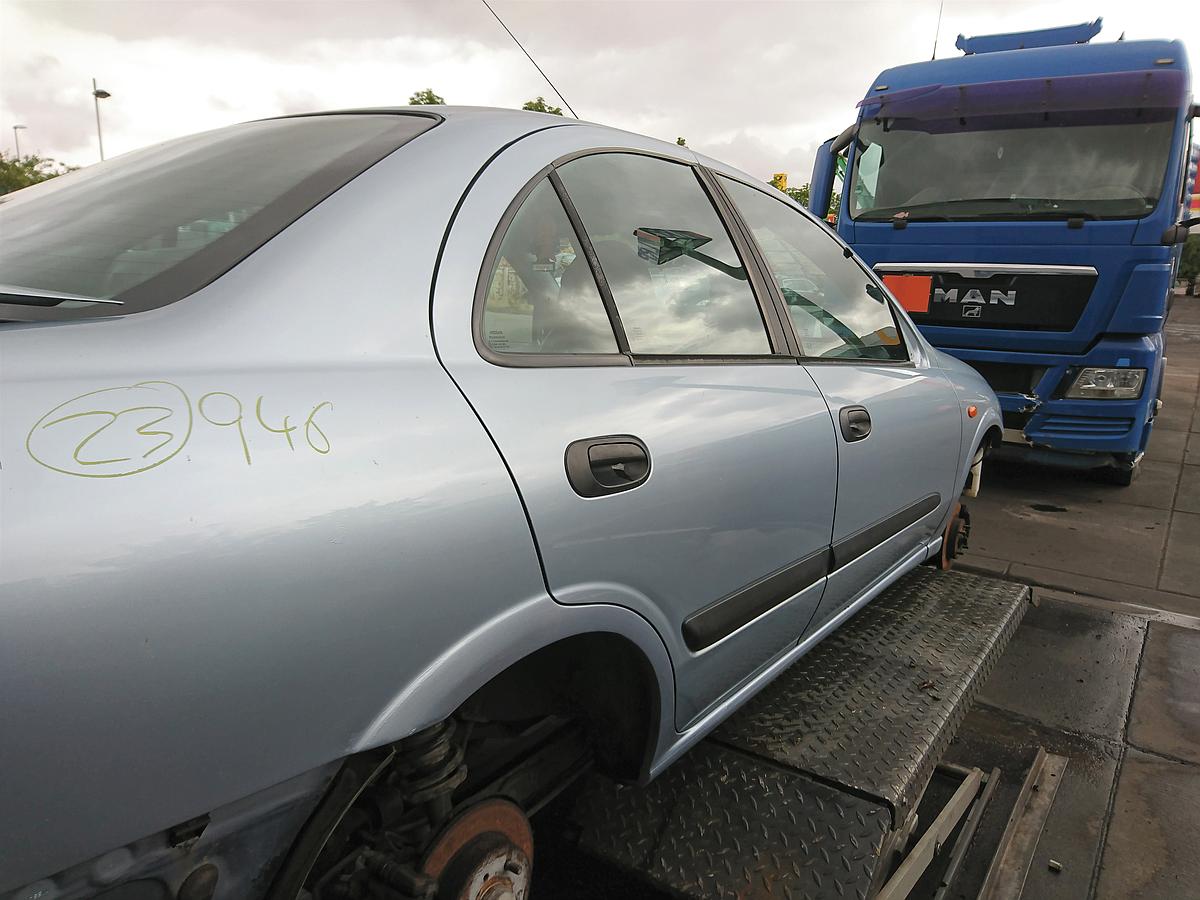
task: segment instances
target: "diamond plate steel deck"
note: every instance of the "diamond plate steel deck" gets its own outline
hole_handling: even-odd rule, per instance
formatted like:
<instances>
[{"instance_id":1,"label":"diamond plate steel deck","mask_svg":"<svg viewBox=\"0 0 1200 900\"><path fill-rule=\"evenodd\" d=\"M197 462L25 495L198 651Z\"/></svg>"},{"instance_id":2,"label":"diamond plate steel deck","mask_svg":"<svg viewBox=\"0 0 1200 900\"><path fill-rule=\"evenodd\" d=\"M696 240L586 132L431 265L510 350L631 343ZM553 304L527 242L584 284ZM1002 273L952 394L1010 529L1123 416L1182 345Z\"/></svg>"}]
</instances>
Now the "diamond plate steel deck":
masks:
<instances>
[{"instance_id":1,"label":"diamond plate steel deck","mask_svg":"<svg viewBox=\"0 0 1200 900\"><path fill-rule=\"evenodd\" d=\"M794 665L719 728L712 739L884 801L893 811L893 827L898 827L915 806L977 692L1010 639L1027 608L1028 586L962 573L941 573L924 567L905 576Z\"/></svg>"},{"instance_id":2,"label":"diamond plate steel deck","mask_svg":"<svg viewBox=\"0 0 1200 900\"><path fill-rule=\"evenodd\" d=\"M575 810L583 848L682 896L698 898L865 898L882 875L882 855L890 837L915 806L975 694L1015 630L1027 605L1027 587L972 575L922 569L907 575L782 675L703 742L646 788L624 787L595 775L582 791Z\"/></svg>"},{"instance_id":3,"label":"diamond plate steel deck","mask_svg":"<svg viewBox=\"0 0 1200 900\"><path fill-rule=\"evenodd\" d=\"M585 849L682 896L715 900L757 900L838 897L866 899L878 868L891 817L886 806L811 780L801 774L705 741L645 789L622 787L597 775L585 787L574 815L583 828L579 844Z\"/></svg>"}]
</instances>

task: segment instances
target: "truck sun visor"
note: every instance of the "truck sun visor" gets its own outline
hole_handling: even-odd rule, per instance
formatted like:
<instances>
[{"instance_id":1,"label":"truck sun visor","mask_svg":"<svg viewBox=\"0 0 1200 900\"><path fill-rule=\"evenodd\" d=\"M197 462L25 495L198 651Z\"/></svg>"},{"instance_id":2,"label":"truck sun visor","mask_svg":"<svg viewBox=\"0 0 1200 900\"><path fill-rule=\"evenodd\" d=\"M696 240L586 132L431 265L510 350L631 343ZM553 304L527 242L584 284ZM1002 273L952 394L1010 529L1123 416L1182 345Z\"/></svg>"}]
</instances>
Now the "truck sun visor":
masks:
<instances>
[{"instance_id":1,"label":"truck sun visor","mask_svg":"<svg viewBox=\"0 0 1200 900\"><path fill-rule=\"evenodd\" d=\"M1029 113L1120 110L1152 108L1177 109L1183 103L1187 90L1185 73L1179 68L1010 80L955 85L928 85L865 98L858 105L867 117L930 119Z\"/></svg>"}]
</instances>

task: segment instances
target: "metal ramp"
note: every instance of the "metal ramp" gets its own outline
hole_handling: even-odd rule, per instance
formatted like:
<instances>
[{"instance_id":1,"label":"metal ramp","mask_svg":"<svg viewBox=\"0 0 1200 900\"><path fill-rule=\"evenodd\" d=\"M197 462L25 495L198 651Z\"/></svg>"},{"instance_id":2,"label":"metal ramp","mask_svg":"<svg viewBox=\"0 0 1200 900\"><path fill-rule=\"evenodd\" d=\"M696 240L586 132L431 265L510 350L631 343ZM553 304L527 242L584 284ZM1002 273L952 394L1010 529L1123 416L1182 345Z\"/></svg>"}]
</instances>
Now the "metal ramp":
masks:
<instances>
[{"instance_id":1,"label":"metal ramp","mask_svg":"<svg viewBox=\"0 0 1200 900\"><path fill-rule=\"evenodd\" d=\"M974 697L1018 626L1030 598L1027 586L961 573L943 573L923 568L904 577L757 695L703 742L647 787L625 787L595 775L582 791L573 814L584 850L686 898L749 900L756 898L870 898L883 887L915 827L915 812L936 767ZM929 843L944 841L949 832L944 821L940 830L931 829ZM965 775L964 786L975 792L981 783L978 773ZM967 807L956 793L955 814L956 823ZM893 881L884 890L899 897Z\"/></svg>"}]
</instances>

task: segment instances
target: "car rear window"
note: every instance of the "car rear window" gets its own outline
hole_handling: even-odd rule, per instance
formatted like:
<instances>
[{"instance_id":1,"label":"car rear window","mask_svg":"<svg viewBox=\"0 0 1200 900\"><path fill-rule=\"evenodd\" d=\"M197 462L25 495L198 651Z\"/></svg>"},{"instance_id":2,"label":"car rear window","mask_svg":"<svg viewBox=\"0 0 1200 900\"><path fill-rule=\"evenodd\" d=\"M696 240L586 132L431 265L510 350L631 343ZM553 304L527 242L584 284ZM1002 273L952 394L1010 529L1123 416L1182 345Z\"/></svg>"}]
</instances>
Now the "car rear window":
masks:
<instances>
[{"instance_id":1,"label":"car rear window","mask_svg":"<svg viewBox=\"0 0 1200 900\"><path fill-rule=\"evenodd\" d=\"M335 114L263 120L187 137L138 151L0 198L0 320L39 320L127 314L166 305L199 289L236 264L308 210L402 144L437 124L435 116L387 114Z\"/></svg>"}]
</instances>

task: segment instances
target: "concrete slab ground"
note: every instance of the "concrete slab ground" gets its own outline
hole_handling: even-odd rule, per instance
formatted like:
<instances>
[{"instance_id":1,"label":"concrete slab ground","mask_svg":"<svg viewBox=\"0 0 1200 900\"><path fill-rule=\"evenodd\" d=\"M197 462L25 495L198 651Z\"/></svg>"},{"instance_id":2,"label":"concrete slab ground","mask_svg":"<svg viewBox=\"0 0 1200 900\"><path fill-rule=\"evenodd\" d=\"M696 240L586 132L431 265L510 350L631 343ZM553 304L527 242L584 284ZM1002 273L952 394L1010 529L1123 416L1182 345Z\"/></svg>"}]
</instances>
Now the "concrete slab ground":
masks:
<instances>
[{"instance_id":1,"label":"concrete slab ground","mask_svg":"<svg viewBox=\"0 0 1200 900\"><path fill-rule=\"evenodd\" d=\"M1097 900L1158 900L1195 897L1200 893L1200 855L1197 851L1196 819L1200 808L1200 782L1195 767L1132 749L1123 764L1096 895Z\"/></svg>"},{"instance_id":2,"label":"concrete slab ground","mask_svg":"<svg viewBox=\"0 0 1200 900\"><path fill-rule=\"evenodd\" d=\"M1128 713L1147 625L1145 619L1059 601L1043 600L1038 607L1030 609L996 669L985 686L978 702L1018 713L1025 719L1062 730L1119 739Z\"/></svg>"},{"instance_id":3,"label":"concrete slab ground","mask_svg":"<svg viewBox=\"0 0 1200 900\"><path fill-rule=\"evenodd\" d=\"M1142 661L1141 672L1130 715L1128 742L1138 748L1200 766L1200 631L1151 622Z\"/></svg>"}]
</instances>

